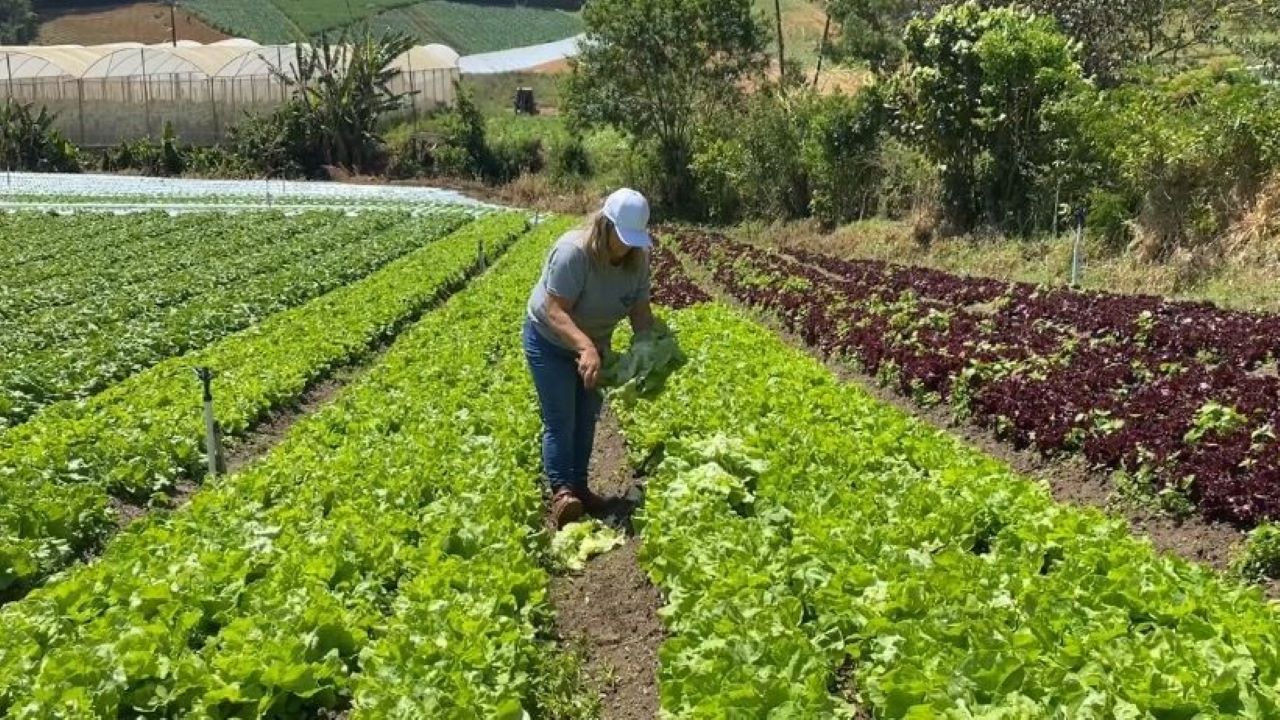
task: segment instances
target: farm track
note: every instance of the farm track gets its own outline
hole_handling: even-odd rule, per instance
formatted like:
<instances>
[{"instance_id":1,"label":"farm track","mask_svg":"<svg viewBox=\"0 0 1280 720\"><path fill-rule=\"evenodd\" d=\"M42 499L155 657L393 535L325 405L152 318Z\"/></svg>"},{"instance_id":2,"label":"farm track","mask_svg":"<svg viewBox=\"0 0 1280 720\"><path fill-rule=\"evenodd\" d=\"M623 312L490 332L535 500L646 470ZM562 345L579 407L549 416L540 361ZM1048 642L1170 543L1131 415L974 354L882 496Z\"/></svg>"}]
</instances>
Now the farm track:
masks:
<instances>
[{"instance_id":1,"label":"farm track","mask_svg":"<svg viewBox=\"0 0 1280 720\"><path fill-rule=\"evenodd\" d=\"M611 500L604 521L628 535L625 546L591 559L580 574L553 577L550 597L556 612L556 630L560 643L581 648L590 692L598 693L601 703L601 717L607 720L640 720L658 717L659 703L657 683L658 650L666 635L657 613L663 603L660 592L649 581L637 562L641 539L635 535L630 516L637 510L642 488L627 461L626 445L616 417L606 408L598 424L592 460L593 491Z\"/></svg>"},{"instance_id":2,"label":"farm track","mask_svg":"<svg viewBox=\"0 0 1280 720\"><path fill-rule=\"evenodd\" d=\"M1148 538L1158 550L1226 572L1231 559L1231 550L1246 534L1230 524L1209 521L1196 514L1182 520L1157 511L1119 502L1110 473L1089 468L1081 458L1049 459L1031 450L1016 450L996 437L993 431L958 422L944 407L925 407L885 388L874 378L840 361L826 356L790 330L773 314L740 302L713 279L710 272L677 251L682 265L695 282L721 302L736 308L759 320L787 342L820 362L841 380L855 385L878 401L912 415L934 428L958 437L966 443L1003 462L1016 472L1047 486L1057 501L1078 506L1093 507L1125 520L1134 534ZM1280 598L1280 581L1273 580L1262 584L1269 597ZM826 270L814 268L825 275L835 277Z\"/></svg>"}]
</instances>

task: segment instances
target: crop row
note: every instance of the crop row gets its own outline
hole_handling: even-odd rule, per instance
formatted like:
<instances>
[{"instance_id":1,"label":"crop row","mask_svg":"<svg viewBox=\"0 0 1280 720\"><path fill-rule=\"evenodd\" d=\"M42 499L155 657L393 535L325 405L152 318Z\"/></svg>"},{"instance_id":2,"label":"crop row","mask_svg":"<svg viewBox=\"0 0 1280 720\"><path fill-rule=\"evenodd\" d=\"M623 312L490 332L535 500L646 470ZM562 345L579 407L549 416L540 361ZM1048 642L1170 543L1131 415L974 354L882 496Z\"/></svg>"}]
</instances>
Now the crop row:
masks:
<instances>
[{"instance_id":1,"label":"crop row","mask_svg":"<svg viewBox=\"0 0 1280 720\"><path fill-rule=\"evenodd\" d=\"M114 538L99 561L76 568L0 612L0 716L16 718L77 717L321 717L349 710L351 718L547 716L537 705L556 688L555 675L544 676L547 576L538 563L544 540L537 477L537 412L516 333L527 294L547 247L566 225L557 219L527 235L488 273L402 336L374 368L324 409L298 424L269 455L241 472L205 486L183 510L148 516ZM485 241L500 245L511 226L489 219Z\"/></svg>"},{"instance_id":2,"label":"crop row","mask_svg":"<svg viewBox=\"0 0 1280 720\"><path fill-rule=\"evenodd\" d=\"M1280 709L1280 620L1258 591L1223 581L1207 569L1159 554L1119 523L1094 511L1055 504L1043 487L1016 476L992 459L837 380L822 365L739 313L721 305L705 304L676 313L671 322L689 359L655 397L626 399L614 405L636 458L661 447L664 458L650 478L640 521L643 566L668 599L663 615L671 635L659 652L661 706L670 717L1006 717L1105 718L1128 717L1276 717Z\"/></svg>"},{"instance_id":3,"label":"crop row","mask_svg":"<svg viewBox=\"0 0 1280 720\"><path fill-rule=\"evenodd\" d=\"M845 358L901 393L927 404L949 402L958 415L990 428L1019 448L1031 447L1048 456L1078 451L1095 466L1121 470L1173 510L1192 504L1209 517L1247 525L1280 515L1280 382L1275 363L1280 351L1280 317L1224 311L1204 305L1034 287L952 276L936 271L806 256L800 260L721 238L691 235L680 239L683 250L712 271L715 280L741 301L770 310L806 342L828 354Z\"/></svg>"},{"instance_id":4,"label":"crop row","mask_svg":"<svg viewBox=\"0 0 1280 720\"><path fill-rule=\"evenodd\" d=\"M41 322L45 313L70 312L105 295L124 294L132 286L158 280L155 276L197 268L212 272L224 258L239 260L234 253L249 252L288 241L297 235L322 229L326 223L317 216L311 224L287 223L283 216L263 212L249 219L203 214L179 218L157 213L139 214L133 223L108 215L52 216L20 215L14 226L42 236L53 254L36 261L21 263L13 258L22 254L19 247L3 245L5 257L12 263L0 306L4 329L18 328L22 323ZM257 241L244 229L255 225L262 230Z\"/></svg>"},{"instance_id":5,"label":"crop row","mask_svg":"<svg viewBox=\"0 0 1280 720\"><path fill-rule=\"evenodd\" d=\"M126 270L98 275L107 286L87 297L0 323L6 343L0 354L0 423L16 424L53 402L87 396L162 359L194 349L358 278L454 229L467 218L457 211L424 221L412 221L405 215L378 213L352 218L322 212L289 220L274 214L241 216L194 225L183 220L186 230L167 234L162 250L133 259ZM71 276L62 285L95 284Z\"/></svg>"},{"instance_id":6,"label":"crop row","mask_svg":"<svg viewBox=\"0 0 1280 720\"><path fill-rule=\"evenodd\" d=\"M651 273L654 280L651 301L657 305L672 309L680 309L710 300L710 296L690 278L678 257L662 243L657 243L651 253Z\"/></svg>"},{"instance_id":7,"label":"crop row","mask_svg":"<svg viewBox=\"0 0 1280 720\"><path fill-rule=\"evenodd\" d=\"M0 243L6 262L0 268L0 319L10 319L14 311L59 301L62 297L43 288L42 283L75 274L86 276L145 255L154 247L167 242L167 235L191 226L161 213L152 213L129 218L111 215L87 215L64 217L47 214L25 213L4 215L0 228ZM72 294L78 290L74 283L64 289Z\"/></svg>"},{"instance_id":8,"label":"crop row","mask_svg":"<svg viewBox=\"0 0 1280 720\"><path fill-rule=\"evenodd\" d=\"M204 465L201 398L192 368L203 365L215 370L215 410L226 436L240 436L270 411L293 402L319 377L358 358L462 284L477 268L481 243L490 258L501 253L526 224L523 216L498 215L477 221L359 281L280 314L191 355L169 359L81 403L60 403L0 436L0 596L19 594L100 541L116 527L111 497L140 501L171 489L181 477L198 477ZM415 233L415 224L407 224L401 232Z\"/></svg>"}]
</instances>

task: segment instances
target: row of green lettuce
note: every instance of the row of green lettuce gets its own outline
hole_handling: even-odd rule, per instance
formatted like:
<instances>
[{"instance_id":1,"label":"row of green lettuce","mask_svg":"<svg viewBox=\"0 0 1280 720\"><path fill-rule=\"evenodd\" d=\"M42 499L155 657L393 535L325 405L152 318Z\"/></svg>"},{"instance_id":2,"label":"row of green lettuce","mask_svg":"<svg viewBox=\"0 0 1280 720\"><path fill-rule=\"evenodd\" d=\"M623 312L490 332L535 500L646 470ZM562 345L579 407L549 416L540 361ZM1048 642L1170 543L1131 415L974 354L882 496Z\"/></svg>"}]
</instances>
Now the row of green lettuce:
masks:
<instances>
[{"instance_id":1,"label":"row of green lettuce","mask_svg":"<svg viewBox=\"0 0 1280 720\"><path fill-rule=\"evenodd\" d=\"M739 312L710 303L680 312L671 320L688 359L656 395L618 397L614 404L637 459L661 447L663 459L649 480L647 501L639 520L644 540L641 562L668 599L663 614L671 635L660 650L660 693L666 717L830 717L863 715L891 718L1280 718L1280 617L1256 589L1227 582L1207 569L1158 553L1119 522L1092 510L1055 504L1044 487L1013 475L1007 467L836 379L827 369Z\"/></svg>"},{"instance_id":2,"label":"row of green lettuce","mask_svg":"<svg viewBox=\"0 0 1280 720\"><path fill-rule=\"evenodd\" d=\"M152 514L115 537L100 560L73 569L0 613L0 716L12 718L90 717L322 717L349 711L351 718L481 718L570 717L582 701L571 697L571 665L556 656L544 634L549 621L538 469L536 405L518 341L523 303L546 249L567 224L556 219L524 236L494 268L401 336L376 365L325 408L300 422L270 454L239 473L208 484L181 510ZM491 220L486 235L500 243L501 220Z\"/></svg>"},{"instance_id":3,"label":"row of green lettuce","mask_svg":"<svg viewBox=\"0 0 1280 720\"><path fill-rule=\"evenodd\" d=\"M69 250L18 269L0 315L0 428L15 425L56 401L86 397L157 362L205 345L366 275L461 225L469 217L461 210L446 210L429 220L413 220L405 213L369 213L354 217L321 211L290 218L275 212L173 218L148 216L121 229L118 220L97 216L92 220L65 218L66 225L45 222L39 230L49 245L76 247L77 232L100 221L113 230L86 244L87 250ZM4 245L0 245L0 258L9 258Z\"/></svg>"},{"instance_id":4,"label":"row of green lettuce","mask_svg":"<svg viewBox=\"0 0 1280 720\"><path fill-rule=\"evenodd\" d=\"M6 261L0 267L0 321L9 321L26 312L50 305L68 303L91 295L102 287L91 285L93 275L105 268L131 262L167 241L166 235L171 232L185 231L200 219L196 217L185 220L158 213L131 215L78 214L73 216L33 213L5 215L5 223L0 224L0 244ZM46 284L64 277L81 280L87 287L77 283L62 287Z\"/></svg>"},{"instance_id":5,"label":"row of green lettuce","mask_svg":"<svg viewBox=\"0 0 1280 720\"><path fill-rule=\"evenodd\" d=\"M464 283L482 264L482 250L492 259L526 228L526 218L514 213L487 216L392 263L365 278L270 318L194 353L164 361L83 402L62 402L0 435L0 599L17 597L97 544L117 527L112 497L143 503L154 495L161 501L180 479L198 477L205 466L201 396L193 368L201 365L215 371L215 413L227 438L243 435L272 410L293 403L319 378L358 359ZM398 223L390 232L415 237L421 243L442 229L436 221Z\"/></svg>"}]
</instances>

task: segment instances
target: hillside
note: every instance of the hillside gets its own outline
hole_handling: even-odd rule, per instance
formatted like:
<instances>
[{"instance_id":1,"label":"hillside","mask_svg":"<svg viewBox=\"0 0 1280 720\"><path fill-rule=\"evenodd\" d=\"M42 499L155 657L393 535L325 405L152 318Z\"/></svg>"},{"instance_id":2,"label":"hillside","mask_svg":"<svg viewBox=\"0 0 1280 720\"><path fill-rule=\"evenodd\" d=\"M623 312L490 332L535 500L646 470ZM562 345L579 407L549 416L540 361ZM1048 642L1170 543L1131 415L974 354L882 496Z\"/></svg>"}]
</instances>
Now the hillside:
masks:
<instances>
[{"instance_id":1,"label":"hillside","mask_svg":"<svg viewBox=\"0 0 1280 720\"><path fill-rule=\"evenodd\" d=\"M360 0L178 0L178 38L209 42L232 36L250 38L264 43L283 42L348 25L354 20L368 20L375 30L394 29L409 32L421 43L440 42L469 54L553 41L576 35L583 30L580 14L581 0L420 0ZM72 0L44 5L39 44L97 44L125 41L162 42L171 38L169 6L160 2L114 2L99 0ZM781 0L787 55L811 69L818 54L825 16L811 0ZM774 0L755 0L756 8L772 30L774 23Z\"/></svg>"},{"instance_id":2,"label":"hillside","mask_svg":"<svg viewBox=\"0 0 1280 720\"><path fill-rule=\"evenodd\" d=\"M230 37L245 37L264 43L282 43L340 28L355 22L368 21L375 30L391 29L409 32L419 43L445 43L466 55L559 40L582 32L579 0L525 0L519 3L499 0L364 0L355 3L344 0L178 0L177 38L208 42ZM47 4L42 11L39 44L98 44L127 41L164 42L171 38L170 7L162 2L105 2L101 0L79 0Z\"/></svg>"},{"instance_id":3,"label":"hillside","mask_svg":"<svg viewBox=\"0 0 1280 720\"><path fill-rule=\"evenodd\" d=\"M355 4L340 0L180 0L181 6L200 16L214 26L232 35L254 39L264 43L285 42L366 20L376 29L393 29L409 32L421 43L439 42L450 45L464 55L563 39L581 33L581 18L574 9L575 3L562 0L544 0L540 2L458 2L451 0L427 0L419 2L400 0L372 0Z\"/></svg>"},{"instance_id":4,"label":"hillside","mask_svg":"<svg viewBox=\"0 0 1280 720\"><path fill-rule=\"evenodd\" d=\"M151 43L166 42L172 38L171 9L167 4L156 2L110 4L86 2L76 4L69 8L42 12L40 29L36 42L43 45L68 44L91 45L128 41ZM225 39L228 34L210 26L202 18L180 8L173 16L177 23L177 38L207 43Z\"/></svg>"}]
</instances>

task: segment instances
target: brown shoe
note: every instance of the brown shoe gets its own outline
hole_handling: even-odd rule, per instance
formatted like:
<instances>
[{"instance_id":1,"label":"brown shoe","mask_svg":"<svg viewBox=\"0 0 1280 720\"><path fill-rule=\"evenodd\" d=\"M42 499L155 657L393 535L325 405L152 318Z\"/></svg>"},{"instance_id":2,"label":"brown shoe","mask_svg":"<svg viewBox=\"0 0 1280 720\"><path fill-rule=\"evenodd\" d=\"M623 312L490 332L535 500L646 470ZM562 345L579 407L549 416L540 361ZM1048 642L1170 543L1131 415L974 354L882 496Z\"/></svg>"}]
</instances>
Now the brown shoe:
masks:
<instances>
[{"instance_id":1,"label":"brown shoe","mask_svg":"<svg viewBox=\"0 0 1280 720\"><path fill-rule=\"evenodd\" d=\"M572 490L566 488L555 491L551 505L551 518L556 530L562 529L567 525L581 519L584 513L584 506L582 501L576 496Z\"/></svg>"},{"instance_id":2,"label":"brown shoe","mask_svg":"<svg viewBox=\"0 0 1280 720\"><path fill-rule=\"evenodd\" d=\"M606 498L595 493L588 489L576 491L576 495L582 503L586 512L594 514L602 512L607 509L609 502Z\"/></svg>"}]
</instances>

